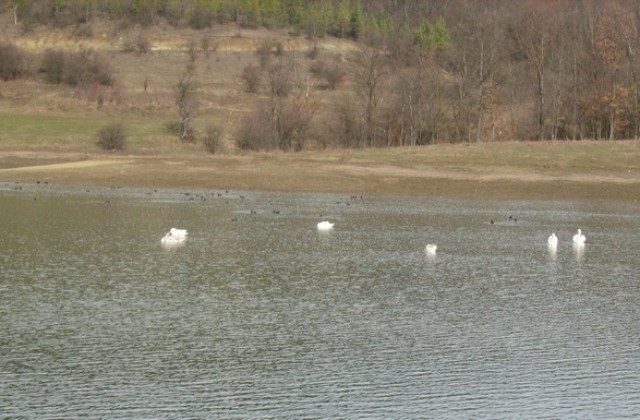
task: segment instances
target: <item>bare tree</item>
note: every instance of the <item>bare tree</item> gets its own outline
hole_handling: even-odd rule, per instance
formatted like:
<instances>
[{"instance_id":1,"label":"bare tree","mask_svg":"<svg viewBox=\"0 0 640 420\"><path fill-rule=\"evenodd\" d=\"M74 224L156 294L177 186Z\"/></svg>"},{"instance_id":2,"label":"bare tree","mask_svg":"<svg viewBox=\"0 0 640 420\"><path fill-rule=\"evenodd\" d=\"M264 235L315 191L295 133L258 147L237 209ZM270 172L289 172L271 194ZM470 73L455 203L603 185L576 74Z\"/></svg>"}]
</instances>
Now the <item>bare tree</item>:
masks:
<instances>
[{"instance_id":1,"label":"bare tree","mask_svg":"<svg viewBox=\"0 0 640 420\"><path fill-rule=\"evenodd\" d=\"M193 124L193 120L198 112L200 103L197 96L198 83L188 75L179 81L175 88L175 100L179 113L179 133L180 139L184 141L193 139L194 135Z\"/></svg>"},{"instance_id":2,"label":"bare tree","mask_svg":"<svg viewBox=\"0 0 640 420\"><path fill-rule=\"evenodd\" d=\"M387 75L386 61L384 51L378 47L361 46L353 55L351 61L351 74L356 93L364 100L364 136L361 140L361 146L366 147L371 147L376 145L376 139L375 118L381 92L381 86Z\"/></svg>"},{"instance_id":3,"label":"bare tree","mask_svg":"<svg viewBox=\"0 0 640 420\"><path fill-rule=\"evenodd\" d=\"M364 131L362 124L356 99L353 95L345 93L332 110L323 128L325 131L321 133L324 137L330 139L322 141L325 144L334 143L341 147L346 148L358 147Z\"/></svg>"},{"instance_id":4,"label":"bare tree","mask_svg":"<svg viewBox=\"0 0 640 420\"><path fill-rule=\"evenodd\" d=\"M626 39L630 38L629 29L631 23L628 15L619 9L616 5L612 5L602 17L598 20L596 28L595 47L602 66L604 79L600 97L606 104L605 108L607 113L608 127L607 137L613 140L617 132L622 132L628 123L623 115L628 107L629 94L630 90L625 75L628 69L628 62L625 57L628 46Z\"/></svg>"},{"instance_id":5,"label":"bare tree","mask_svg":"<svg viewBox=\"0 0 640 420\"><path fill-rule=\"evenodd\" d=\"M629 31L624 33L625 43L625 51L628 62L630 78L633 96L630 105L631 109L630 111L633 121L633 130L631 136L635 139L640 138L640 58L637 53L640 48L640 4L637 5L629 26Z\"/></svg>"},{"instance_id":6,"label":"bare tree","mask_svg":"<svg viewBox=\"0 0 640 420\"><path fill-rule=\"evenodd\" d=\"M508 32L515 45L516 51L535 75L536 85L538 139L543 140L546 136L545 130L546 120L546 112L547 89L546 85L549 60L557 43L553 30L554 26L552 22L558 11L552 6L535 5L533 10L526 10L518 22L509 26Z\"/></svg>"},{"instance_id":7,"label":"bare tree","mask_svg":"<svg viewBox=\"0 0 640 420\"><path fill-rule=\"evenodd\" d=\"M305 98L296 98L283 103L279 111L276 123L280 149L285 150L291 150L292 148L296 151L301 151L304 147L307 134L310 128L312 119L317 107L315 103Z\"/></svg>"}]
</instances>

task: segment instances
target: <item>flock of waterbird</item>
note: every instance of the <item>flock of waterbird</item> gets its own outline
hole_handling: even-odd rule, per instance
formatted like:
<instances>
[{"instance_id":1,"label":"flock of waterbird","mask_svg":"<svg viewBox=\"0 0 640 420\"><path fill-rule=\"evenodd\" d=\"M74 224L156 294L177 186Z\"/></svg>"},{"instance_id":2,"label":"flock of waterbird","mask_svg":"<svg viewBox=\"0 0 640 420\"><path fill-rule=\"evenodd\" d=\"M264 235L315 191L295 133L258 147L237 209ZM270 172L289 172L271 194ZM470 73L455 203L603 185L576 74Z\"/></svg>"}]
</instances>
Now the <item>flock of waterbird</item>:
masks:
<instances>
[{"instance_id":1,"label":"flock of waterbird","mask_svg":"<svg viewBox=\"0 0 640 420\"><path fill-rule=\"evenodd\" d=\"M167 246L180 245L185 243L187 239L188 233L187 229L171 228L161 239L161 244ZM583 247L586 242L586 238L579 227L571 239L575 247ZM554 231L547 239L547 243L549 251L553 251L557 250L559 239ZM335 223L324 220L317 224L317 230L321 232L328 232L334 228ZM426 244L424 251L428 255L435 255L437 250L437 245L433 243ZM516 218L509 216L509 221L517 222ZM22 190L22 186L15 186L14 190ZM358 198L362 199L362 196L351 196L352 200ZM273 214L279 214L279 211L274 209ZM110 200L106 200L105 204L110 204ZM493 219L490 221L491 225L495 224ZM246 197L240 195L241 200ZM40 180L36 183L40 186ZM44 185L49 184L45 180ZM219 192L217 196L223 196ZM234 217L233 221L238 221ZM204 196L200 196L204 200ZM226 193L230 192L227 189ZM252 215L255 212L251 211Z\"/></svg>"},{"instance_id":2,"label":"flock of waterbird","mask_svg":"<svg viewBox=\"0 0 640 420\"><path fill-rule=\"evenodd\" d=\"M189 232L185 229L171 228L169 232L165 236L161 238L161 243L166 246L170 246L174 245L183 244L186 240ZM335 223L326 220L319 222L316 226L318 231L323 232L327 232L334 229ZM437 245L431 243L426 245L425 250L426 254L431 255L436 255Z\"/></svg>"},{"instance_id":3,"label":"flock of waterbird","mask_svg":"<svg viewBox=\"0 0 640 420\"><path fill-rule=\"evenodd\" d=\"M188 232L186 229L172 228L161 238L161 244L168 246L176 245L185 243L188 236ZM336 224L328 221L322 221L317 224L317 230L326 232L332 230Z\"/></svg>"},{"instance_id":4,"label":"flock of waterbird","mask_svg":"<svg viewBox=\"0 0 640 420\"><path fill-rule=\"evenodd\" d=\"M577 247L581 247L585 245L586 239L581 230L582 229L577 229L576 234L572 238L573 245ZM547 242L549 250L553 251L557 251L558 242L558 238L554 231L548 238ZM426 255L435 255L437 250L437 245L431 243L426 245L425 250Z\"/></svg>"},{"instance_id":5,"label":"flock of waterbird","mask_svg":"<svg viewBox=\"0 0 640 420\"><path fill-rule=\"evenodd\" d=\"M176 245L185 243L189 232L185 229L171 228L169 232L163 237L161 239L161 243L166 246ZM572 238L574 246L582 247L586 243L586 238L579 227ZM319 222L316 226L318 231L323 232L327 232L334 229L335 223L326 220ZM559 239L554 231L547 239L547 243L549 250L555 251L557 248ZM425 246L425 253L428 255L435 255L437 251L437 245L433 243L430 243ZM493 220L491 222L493 225Z\"/></svg>"}]
</instances>

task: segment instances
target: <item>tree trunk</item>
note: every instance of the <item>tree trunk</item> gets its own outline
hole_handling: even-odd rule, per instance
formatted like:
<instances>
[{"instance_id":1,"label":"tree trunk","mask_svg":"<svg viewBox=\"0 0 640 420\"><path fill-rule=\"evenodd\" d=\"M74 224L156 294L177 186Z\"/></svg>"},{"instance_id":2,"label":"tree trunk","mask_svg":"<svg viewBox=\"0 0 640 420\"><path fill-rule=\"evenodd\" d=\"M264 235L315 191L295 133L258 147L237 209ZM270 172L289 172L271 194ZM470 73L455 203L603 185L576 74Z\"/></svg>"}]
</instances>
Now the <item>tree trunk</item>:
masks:
<instances>
[{"instance_id":1,"label":"tree trunk","mask_svg":"<svg viewBox=\"0 0 640 420\"><path fill-rule=\"evenodd\" d=\"M612 102L610 114L609 131L609 140L613 140L614 139L615 127L616 97L616 86L615 77L614 75L613 89Z\"/></svg>"},{"instance_id":2,"label":"tree trunk","mask_svg":"<svg viewBox=\"0 0 640 420\"><path fill-rule=\"evenodd\" d=\"M478 143L482 142L483 130L484 104L484 71L483 67L484 55L484 44L485 43L481 42L480 65L479 81L480 79L479 87L479 107L477 127L476 138L476 142Z\"/></svg>"}]
</instances>

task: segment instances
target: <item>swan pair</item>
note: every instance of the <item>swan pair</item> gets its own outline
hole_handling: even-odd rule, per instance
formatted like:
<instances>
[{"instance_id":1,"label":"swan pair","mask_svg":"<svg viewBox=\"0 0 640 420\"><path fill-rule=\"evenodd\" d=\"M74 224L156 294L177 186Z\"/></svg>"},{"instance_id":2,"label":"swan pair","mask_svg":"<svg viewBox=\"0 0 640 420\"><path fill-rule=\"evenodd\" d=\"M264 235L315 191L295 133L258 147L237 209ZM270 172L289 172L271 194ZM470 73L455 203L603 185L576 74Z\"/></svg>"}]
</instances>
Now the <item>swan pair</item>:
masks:
<instances>
[{"instance_id":1,"label":"swan pair","mask_svg":"<svg viewBox=\"0 0 640 420\"><path fill-rule=\"evenodd\" d=\"M189 232L185 229L171 228L169 232L160 240L163 245L175 245L184 243L186 240Z\"/></svg>"},{"instance_id":2,"label":"swan pair","mask_svg":"<svg viewBox=\"0 0 640 420\"><path fill-rule=\"evenodd\" d=\"M586 237L582 233L581 229L578 229L572 240L575 246L580 246L584 245L586 241ZM554 231L548 238L547 242L549 247L553 249L557 248L558 242L558 238Z\"/></svg>"}]
</instances>

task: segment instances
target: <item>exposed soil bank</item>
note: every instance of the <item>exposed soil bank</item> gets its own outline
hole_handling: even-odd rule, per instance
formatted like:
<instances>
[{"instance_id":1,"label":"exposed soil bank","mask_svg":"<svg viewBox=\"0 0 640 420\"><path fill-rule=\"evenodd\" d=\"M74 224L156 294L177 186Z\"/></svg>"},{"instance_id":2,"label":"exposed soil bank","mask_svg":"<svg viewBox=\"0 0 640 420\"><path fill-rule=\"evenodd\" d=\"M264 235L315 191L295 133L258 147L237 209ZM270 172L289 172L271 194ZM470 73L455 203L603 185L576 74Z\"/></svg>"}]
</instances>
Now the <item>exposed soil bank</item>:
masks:
<instances>
[{"instance_id":1,"label":"exposed soil bank","mask_svg":"<svg viewBox=\"0 0 640 420\"><path fill-rule=\"evenodd\" d=\"M5 152L0 152L0 182L29 183L45 182L65 186L106 186L164 188L223 189L305 192L333 192L353 195L372 194L508 199L573 199L625 201L640 201L640 175L633 172L605 171L582 173L561 173L529 169L502 171L491 168L463 167L402 167L397 165L362 162L351 159L327 159L321 154L301 157L293 154L254 154L238 156L219 156L185 155L176 157L44 152Z\"/></svg>"}]
</instances>

